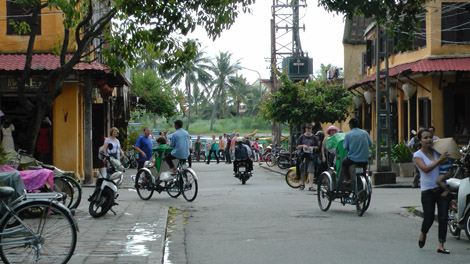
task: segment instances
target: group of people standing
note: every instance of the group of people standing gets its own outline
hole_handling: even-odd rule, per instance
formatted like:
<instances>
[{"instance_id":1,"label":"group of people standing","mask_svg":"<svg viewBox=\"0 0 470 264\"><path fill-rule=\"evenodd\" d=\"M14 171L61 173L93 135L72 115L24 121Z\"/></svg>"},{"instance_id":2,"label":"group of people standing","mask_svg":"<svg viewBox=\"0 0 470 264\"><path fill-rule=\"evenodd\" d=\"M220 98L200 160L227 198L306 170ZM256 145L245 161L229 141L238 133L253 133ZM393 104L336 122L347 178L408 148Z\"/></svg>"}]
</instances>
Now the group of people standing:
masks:
<instances>
[{"instance_id":1,"label":"group of people standing","mask_svg":"<svg viewBox=\"0 0 470 264\"><path fill-rule=\"evenodd\" d=\"M234 153L236 145L237 138L241 137L238 132L231 136L228 134L224 134L223 136L219 136L218 141L215 135L212 135L212 137L209 141L202 142L201 138L199 135L193 145L193 148L195 152L196 160L200 162L201 154L207 153L207 155L204 155L206 164L209 164L213 156L216 160L217 164L220 163L220 159L224 159L226 164L231 164L234 159ZM256 162L260 159L260 152L262 151L262 147L259 143L259 138L257 138L253 141L250 140L252 139L248 137L244 139L250 147L253 152L253 157Z\"/></svg>"}]
</instances>

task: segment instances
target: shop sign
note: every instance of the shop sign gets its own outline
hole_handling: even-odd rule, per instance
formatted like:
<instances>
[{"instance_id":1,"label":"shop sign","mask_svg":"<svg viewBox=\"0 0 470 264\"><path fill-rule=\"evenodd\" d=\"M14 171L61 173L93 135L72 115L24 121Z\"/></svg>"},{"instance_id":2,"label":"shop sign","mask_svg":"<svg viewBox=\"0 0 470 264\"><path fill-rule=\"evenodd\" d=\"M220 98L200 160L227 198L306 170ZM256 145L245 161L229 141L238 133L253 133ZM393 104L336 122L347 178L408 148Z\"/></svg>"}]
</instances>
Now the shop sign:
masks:
<instances>
[{"instance_id":1,"label":"shop sign","mask_svg":"<svg viewBox=\"0 0 470 264\"><path fill-rule=\"evenodd\" d=\"M17 85L20 79L19 77L3 76L5 77L0 77L0 92L16 92L18 88ZM40 87L42 78L38 77L31 77L25 86L25 92L36 92L39 88Z\"/></svg>"}]
</instances>

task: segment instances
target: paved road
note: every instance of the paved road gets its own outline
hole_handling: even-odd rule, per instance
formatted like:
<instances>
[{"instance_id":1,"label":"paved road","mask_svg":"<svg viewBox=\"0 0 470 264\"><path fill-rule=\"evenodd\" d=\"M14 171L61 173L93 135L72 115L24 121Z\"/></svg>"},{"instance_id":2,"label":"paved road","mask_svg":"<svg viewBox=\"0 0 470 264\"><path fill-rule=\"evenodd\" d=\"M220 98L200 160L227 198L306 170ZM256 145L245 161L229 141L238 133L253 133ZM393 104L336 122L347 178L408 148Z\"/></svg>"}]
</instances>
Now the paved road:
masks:
<instances>
[{"instance_id":1,"label":"paved road","mask_svg":"<svg viewBox=\"0 0 470 264\"><path fill-rule=\"evenodd\" d=\"M281 175L256 167L254 177L244 185L232 176L231 167L222 163L209 165L201 164L193 165L199 176L199 196L193 203L186 203L172 204L175 200L163 200L159 203L177 208L170 213L169 230L164 263L360 263L467 263L469 254L470 242L466 237L459 241L450 236L446 245L451 251L450 257L436 254L437 244L437 224L431 229L426 247L420 250L417 245L421 219L408 212L407 208L420 206L419 190L406 188L394 189L374 188L371 206L363 217L358 217L353 206L333 203L328 212L322 212L317 205L315 193L307 191L301 191L288 187Z\"/></svg>"}]
</instances>

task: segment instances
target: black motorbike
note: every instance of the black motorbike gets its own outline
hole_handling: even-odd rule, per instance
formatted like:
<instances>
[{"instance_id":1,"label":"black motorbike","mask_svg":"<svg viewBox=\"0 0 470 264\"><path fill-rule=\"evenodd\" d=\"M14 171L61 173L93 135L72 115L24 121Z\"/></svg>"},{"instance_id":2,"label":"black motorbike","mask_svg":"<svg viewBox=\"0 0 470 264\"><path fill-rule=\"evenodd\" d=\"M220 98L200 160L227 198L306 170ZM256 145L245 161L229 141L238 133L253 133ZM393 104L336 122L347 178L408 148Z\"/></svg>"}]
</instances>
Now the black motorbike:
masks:
<instances>
[{"instance_id":1,"label":"black motorbike","mask_svg":"<svg viewBox=\"0 0 470 264\"><path fill-rule=\"evenodd\" d=\"M249 164L246 162L240 161L236 167L235 177L239 179L242 183L243 184L245 184L248 179L252 176L252 172L249 172L248 169Z\"/></svg>"},{"instance_id":2,"label":"black motorbike","mask_svg":"<svg viewBox=\"0 0 470 264\"><path fill-rule=\"evenodd\" d=\"M282 169L286 169L290 167L295 166L298 159L298 152L296 151L293 152L292 155L287 151L280 151L277 157L277 163L279 168Z\"/></svg>"}]
</instances>

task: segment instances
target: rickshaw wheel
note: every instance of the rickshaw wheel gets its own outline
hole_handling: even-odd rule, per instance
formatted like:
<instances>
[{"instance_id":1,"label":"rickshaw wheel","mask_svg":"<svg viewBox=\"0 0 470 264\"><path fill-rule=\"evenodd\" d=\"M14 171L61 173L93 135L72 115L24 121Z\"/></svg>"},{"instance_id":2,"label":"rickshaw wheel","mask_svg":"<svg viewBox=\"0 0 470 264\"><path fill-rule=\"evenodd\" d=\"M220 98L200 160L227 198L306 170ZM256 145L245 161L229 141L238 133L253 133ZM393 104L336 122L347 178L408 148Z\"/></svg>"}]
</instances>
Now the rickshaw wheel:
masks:
<instances>
[{"instance_id":1,"label":"rickshaw wheel","mask_svg":"<svg viewBox=\"0 0 470 264\"><path fill-rule=\"evenodd\" d=\"M287 184L292 188L298 188L301 186L301 182L298 176L297 175L296 170L290 168L286 174L285 179Z\"/></svg>"},{"instance_id":2,"label":"rickshaw wheel","mask_svg":"<svg viewBox=\"0 0 470 264\"><path fill-rule=\"evenodd\" d=\"M367 194L366 188L368 187L364 186L363 187L362 181L358 180L357 183L356 205L356 209L358 216L362 216L368 208L370 204L371 197L371 193Z\"/></svg>"},{"instance_id":3,"label":"rickshaw wheel","mask_svg":"<svg viewBox=\"0 0 470 264\"><path fill-rule=\"evenodd\" d=\"M331 183L329 178L324 174L321 174L318 180L318 185L317 192L318 202L319 206L322 211L326 211L330 208L332 201L332 196Z\"/></svg>"}]
</instances>

